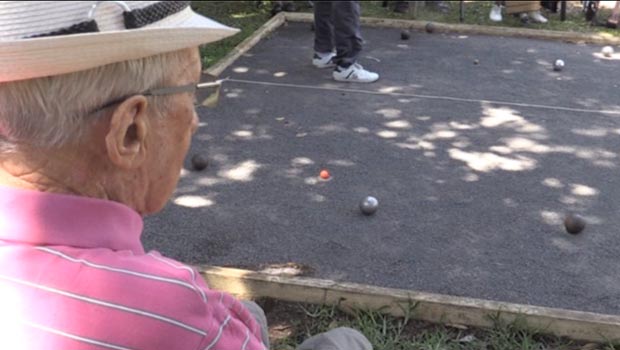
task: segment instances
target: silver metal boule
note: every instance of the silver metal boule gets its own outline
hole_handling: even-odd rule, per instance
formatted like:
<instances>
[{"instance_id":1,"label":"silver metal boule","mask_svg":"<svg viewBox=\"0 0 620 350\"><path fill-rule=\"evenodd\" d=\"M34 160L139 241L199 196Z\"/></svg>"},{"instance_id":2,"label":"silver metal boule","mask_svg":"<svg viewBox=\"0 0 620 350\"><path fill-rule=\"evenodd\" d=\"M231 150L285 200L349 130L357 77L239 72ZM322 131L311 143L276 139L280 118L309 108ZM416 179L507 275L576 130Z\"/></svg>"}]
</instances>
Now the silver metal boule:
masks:
<instances>
[{"instance_id":1,"label":"silver metal boule","mask_svg":"<svg viewBox=\"0 0 620 350\"><path fill-rule=\"evenodd\" d=\"M374 197L370 196L366 196L360 203L360 208L361 212L365 215L370 215L374 214L377 210L379 205L378 200Z\"/></svg>"},{"instance_id":2,"label":"silver metal boule","mask_svg":"<svg viewBox=\"0 0 620 350\"><path fill-rule=\"evenodd\" d=\"M557 59L554 63L554 67L553 67L555 71L560 71L564 68L565 64L563 60L559 59Z\"/></svg>"}]
</instances>

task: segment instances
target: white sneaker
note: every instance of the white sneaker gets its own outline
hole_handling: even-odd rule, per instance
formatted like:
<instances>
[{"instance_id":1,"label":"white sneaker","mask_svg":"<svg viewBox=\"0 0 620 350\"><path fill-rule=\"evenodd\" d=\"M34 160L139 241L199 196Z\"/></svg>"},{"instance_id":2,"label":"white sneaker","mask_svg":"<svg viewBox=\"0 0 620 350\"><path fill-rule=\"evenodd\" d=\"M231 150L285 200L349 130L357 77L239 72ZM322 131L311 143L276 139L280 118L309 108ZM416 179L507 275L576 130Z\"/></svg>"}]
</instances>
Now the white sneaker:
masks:
<instances>
[{"instance_id":1,"label":"white sneaker","mask_svg":"<svg viewBox=\"0 0 620 350\"><path fill-rule=\"evenodd\" d=\"M361 65L355 63L347 68L343 68L339 66L337 66L333 73L333 77L336 81L347 82L355 82L370 83L375 81L379 79L379 74L365 70Z\"/></svg>"},{"instance_id":2,"label":"white sneaker","mask_svg":"<svg viewBox=\"0 0 620 350\"><path fill-rule=\"evenodd\" d=\"M528 13L523 12L518 14L520 21L523 24L529 24L530 20Z\"/></svg>"},{"instance_id":3,"label":"white sneaker","mask_svg":"<svg viewBox=\"0 0 620 350\"><path fill-rule=\"evenodd\" d=\"M502 20L501 6L496 4L495 3L492 7L492 8L489 15L490 20L496 22L501 22Z\"/></svg>"},{"instance_id":4,"label":"white sneaker","mask_svg":"<svg viewBox=\"0 0 620 350\"><path fill-rule=\"evenodd\" d=\"M529 12L529 17L534 21L540 23L546 23L549 21L539 12L541 11L531 11L533 12Z\"/></svg>"},{"instance_id":5,"label":"white sneaker","mask_svg":"<svg viewBox=\"0 0 620 350\"><path fill-rule=\"evenodd\" d=\"M333 62L333 58L337 55L333 52L325 53L316 53L315 51L312 62L315 67L320 68L327 68L334 67L337 65Z\"/></svg>"}]
</instances>

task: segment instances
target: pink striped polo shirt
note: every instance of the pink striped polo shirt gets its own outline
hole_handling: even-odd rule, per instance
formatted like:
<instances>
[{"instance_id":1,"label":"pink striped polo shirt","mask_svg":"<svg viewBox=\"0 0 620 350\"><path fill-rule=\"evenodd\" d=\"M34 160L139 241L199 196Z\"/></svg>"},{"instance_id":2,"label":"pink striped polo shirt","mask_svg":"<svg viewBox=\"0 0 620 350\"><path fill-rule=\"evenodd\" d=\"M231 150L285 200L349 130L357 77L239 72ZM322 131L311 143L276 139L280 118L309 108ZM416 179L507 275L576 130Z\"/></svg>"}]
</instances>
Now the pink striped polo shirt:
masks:
<instances>
[{"instance_id":1,"label":"pink striped polo shirt","mask_svg":"<svg viewBox=\"0 0 620 350\"><path fill-rule=\"evenodd\" d=\"M90 198L0 187L0 349L15 350L98 350L106 349L183 350L202 350L263 349L259 325L244 306L230 295L209 289L203 279L191 268L154 252L145 253L140 241L143 222L139 214L122 204Z\"/></svg>"}]
</instances>

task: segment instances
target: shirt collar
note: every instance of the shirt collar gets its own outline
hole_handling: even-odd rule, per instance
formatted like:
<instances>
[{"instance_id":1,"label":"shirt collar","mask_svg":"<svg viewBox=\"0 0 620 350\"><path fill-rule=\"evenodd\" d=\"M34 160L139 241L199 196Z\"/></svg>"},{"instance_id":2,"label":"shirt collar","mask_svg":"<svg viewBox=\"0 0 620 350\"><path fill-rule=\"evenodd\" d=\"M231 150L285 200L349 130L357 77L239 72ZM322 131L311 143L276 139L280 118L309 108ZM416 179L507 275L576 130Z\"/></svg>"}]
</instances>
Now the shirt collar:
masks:
<instances>
[{"instance_id":1,"label":"shirt collar","mask_svg":"<svg viewBox=\"0 0 620 350\"><path fill-rule=\"evenodd\" d=\"M130 250L136 254L143 254L144 250L140 241L140 237L143 227L142 217L134 210L120 203L92 198L19 189L0 186L0 240L19 244L42 245L60 245L84 248L108 248L114 250Z\"/></svg>"}]
</instances>

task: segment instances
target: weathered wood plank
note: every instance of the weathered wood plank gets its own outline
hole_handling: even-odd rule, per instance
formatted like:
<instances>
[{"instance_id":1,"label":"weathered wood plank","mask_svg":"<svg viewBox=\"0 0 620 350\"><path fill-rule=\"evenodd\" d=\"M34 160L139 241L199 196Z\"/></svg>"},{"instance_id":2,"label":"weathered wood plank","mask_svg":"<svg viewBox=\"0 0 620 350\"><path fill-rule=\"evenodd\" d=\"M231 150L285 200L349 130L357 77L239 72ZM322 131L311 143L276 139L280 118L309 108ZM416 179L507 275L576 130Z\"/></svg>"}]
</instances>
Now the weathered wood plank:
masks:
<instances>
[{"instance_id":1,"label":"weathered wood plank","mask_svg":"<svg viewBox=\"0 0 620 350\"><path fill-rule=\"evenodd\" d=\"M200 266L199 270L212 288L228 292L240 298L253 299L263 297L268 297L286 301L334 305L339 305L345 309L358 308L369 310L377 310L401 317L405 308L413 303L417 305L412 316L416 319L437 323L460 324L477 327L489 327L493 325L490 315L498 315L507 322L519 318L526 322L529 326L549 334L580 340L606 342L604 341L620 341L620 317L616 316L493 301L379 287L311 278L277 276L244 270L207 266Z\"/></svg>"}]
</instances>

